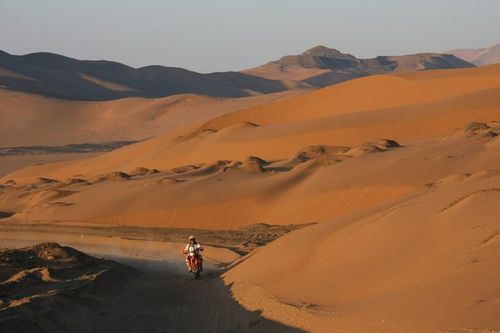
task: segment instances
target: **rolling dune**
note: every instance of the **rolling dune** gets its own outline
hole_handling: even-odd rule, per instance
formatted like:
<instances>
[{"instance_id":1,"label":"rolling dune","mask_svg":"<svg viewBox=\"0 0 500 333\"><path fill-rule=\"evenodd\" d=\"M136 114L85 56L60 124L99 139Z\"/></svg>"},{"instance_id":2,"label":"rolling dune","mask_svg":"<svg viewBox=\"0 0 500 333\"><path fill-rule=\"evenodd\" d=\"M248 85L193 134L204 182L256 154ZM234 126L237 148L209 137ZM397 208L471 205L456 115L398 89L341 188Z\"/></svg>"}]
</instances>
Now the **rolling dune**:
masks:
<instances>
[{"instance_id":1,"label":"rolling dune","mask_svg":"<svg viewBox=\"0 0 500 333\"><path fill-rule=\"evenodd\" d=\"M235 297L249 310L260 308L267 318L288 323L294 315L296 326L309 331L367 332L495 332L500 326L498 315L500 308L498 282L500 276L498 252L500 248L498 210L500 180L498 170L486 177L484 171L475 171L454 184L434 184L420 194L347 218L333 220L298 231L275 242L225 274L225 283L231 285ZM286 253L276 266L276 253Z\"/></svg>"},{"instance_id":2,"label":"rolling dune","mask_svg":"<svg viewBox=\"0 0 500 333\"><path fill-rule=\"evenodd\" d=\"M209 163L219 160L242 160L249 156L258 156L266 160L286 159L301 149L311 145L354 146L379 138L390 138L404 144L412 141L448 135L474 121L488 122L500 118L500 66L494 65L479 68L399 74L367 77L256 107L234 112L208 121L200 127L189 127L174 134L170 133L87 160L61 163L57 168L50 166L33 167L14 173L3 179L14 178L20 182L31 181L40 176L59 179L81 174L89 176L121 170L127 172L137 167L168 169L190 164Z\"/></svg>"},{"instance_id":3,"label":"rolling dune","mask_svg":"<svg viewBox=\"0 0 500 333\"><path fill-rule=\"evenodd\" d=\"M2 147L45 145L59 145L89 142L102 142L126 140L142 140L162 133L175 131L183 127L202 122L224 113L253 106L300 93L296 91L242 98L217 98L191 94L177 95L158 99L136 98L126 98L110 101L97 102L65 100L4 90L0 89L0 142Z\"/></svg>"},{"instance_id":4,"label":"rolling dune","mask_svg":"<svg viewBox=\"0 0 500 333\"><path fill-rule=\"evenodd\" d=\"M321 332L496 332L500 330L499 260L500 122L500 65L479 68L368 77L220 116L201 124L184 124L176 131L88 159L25 168L0 178L0 218L7 224L55 224L109 227L170 227L190 229L232 230L258 223L274 225L304 224L308 226L290 233L236 261L221 277L242 310L260 313L266 320L302 331Z\"/></svg>"}]
</instances>

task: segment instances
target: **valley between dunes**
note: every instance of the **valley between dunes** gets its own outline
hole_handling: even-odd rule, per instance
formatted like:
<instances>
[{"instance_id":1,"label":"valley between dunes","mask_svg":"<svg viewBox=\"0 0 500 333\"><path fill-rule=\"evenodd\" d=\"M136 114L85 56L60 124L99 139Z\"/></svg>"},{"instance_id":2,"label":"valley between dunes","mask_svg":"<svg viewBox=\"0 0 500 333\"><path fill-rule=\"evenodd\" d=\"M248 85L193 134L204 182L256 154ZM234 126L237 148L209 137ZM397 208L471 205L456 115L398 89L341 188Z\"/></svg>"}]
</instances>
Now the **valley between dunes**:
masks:
<instances>
[{"instance_id":1,"label":"valley between dunes","mask_svg":"<svg viewBox=\"0 0 500 333\"><path fill-rule=\"evenodd\" d=\"M213 118L198 122L184 121L174 131L91 158L23 168L0 178L0 217L3 225L47 223L76 226L138 227L231 230L259 223L272 225L315 224L292 232L251 252L224 272L221 280L241 307L249 311L261 311L261 317L301 330L318 332L500 332L500 209L500 64L483 67L371 76L263 104L223 109Z\"/></svg>"},{"instance_id":2,"label":"valley between dunes","mask_svg":"<svg viewBox=\"0 0 500 333\"><path fill-rule=\"evenodd\" d=\"M302 89L278 93L238 98L220 98L191 94L183 94L154 99L133 97L107 101L77 101L60 99L0 89L0 117L2 124L0 135L1 148L20 146L58 146L68 144L129 140L143 140L167 132L173 132L187 126L196 124L225 113L253 106L300 93Z\"/></svg>"}]
</instances>

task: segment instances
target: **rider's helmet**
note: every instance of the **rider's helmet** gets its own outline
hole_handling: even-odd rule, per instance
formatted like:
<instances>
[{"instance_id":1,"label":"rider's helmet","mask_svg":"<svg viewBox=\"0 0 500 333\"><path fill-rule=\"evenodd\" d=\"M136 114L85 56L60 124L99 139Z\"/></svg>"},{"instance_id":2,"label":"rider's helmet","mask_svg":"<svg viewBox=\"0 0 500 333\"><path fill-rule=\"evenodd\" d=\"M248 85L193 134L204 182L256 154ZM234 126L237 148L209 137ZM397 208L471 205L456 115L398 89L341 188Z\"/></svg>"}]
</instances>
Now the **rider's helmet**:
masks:
<instances>
[{"instance_id":1,"label":"rider's helmet","mask_svg":"<svg viewBox=\"0 0 500 333\"><path fill-rule=\"evenodd\" d=\"M190 237L189 235L189 242L195 241L195 237L191 235Z\"/></svg>"}]
</instances>

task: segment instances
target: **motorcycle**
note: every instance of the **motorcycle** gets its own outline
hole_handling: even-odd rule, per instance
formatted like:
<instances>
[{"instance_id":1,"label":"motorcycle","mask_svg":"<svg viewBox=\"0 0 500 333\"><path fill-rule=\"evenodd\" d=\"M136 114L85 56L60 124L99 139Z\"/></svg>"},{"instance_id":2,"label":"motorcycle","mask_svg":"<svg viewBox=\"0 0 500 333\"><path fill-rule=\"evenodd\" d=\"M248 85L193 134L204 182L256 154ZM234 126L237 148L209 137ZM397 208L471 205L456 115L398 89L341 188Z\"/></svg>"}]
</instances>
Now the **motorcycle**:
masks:
<instances>
[{"instance_id":1,"label":"motorcycle","mask_svg":"<svg viewBox=\"0 0 500 333\"><path fill-rule=\"evenodd\" d=\"M202 261L200 257L199 259L199 255L194 252L190 252L188 255L188 262L191 269L191 271L194 275L195 279L199 279L200 278L200 274L202 270Z\"/></svg>"}]
</instances>

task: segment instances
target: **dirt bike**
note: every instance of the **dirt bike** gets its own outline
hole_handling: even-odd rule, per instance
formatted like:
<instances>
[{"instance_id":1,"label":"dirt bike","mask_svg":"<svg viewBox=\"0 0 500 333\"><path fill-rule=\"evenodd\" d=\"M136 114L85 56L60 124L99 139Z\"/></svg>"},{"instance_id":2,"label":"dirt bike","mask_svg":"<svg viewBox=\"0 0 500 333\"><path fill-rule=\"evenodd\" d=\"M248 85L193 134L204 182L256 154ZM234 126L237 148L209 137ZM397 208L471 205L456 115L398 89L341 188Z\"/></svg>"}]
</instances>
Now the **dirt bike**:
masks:
<instances>
[{"instance_id":1,"label":"dirt bike","mask_svg":"<svg viewBox=\"0 0 500 333\"><path fill-rule=\"evenodd\" d=\"M198 254L194 253L195 252L190 252L188 256L188 260L191 270L192 273L194 273L195 279L199 279L200 278L200 274L202 270L202 262Z\"/></svg>"}]
</instances>

